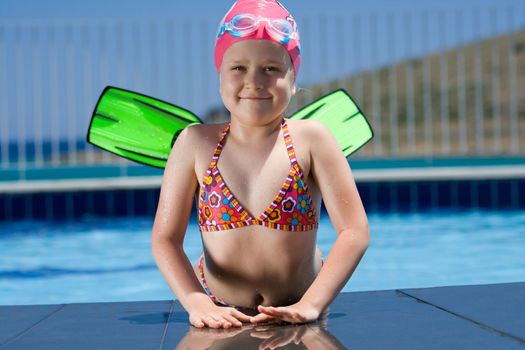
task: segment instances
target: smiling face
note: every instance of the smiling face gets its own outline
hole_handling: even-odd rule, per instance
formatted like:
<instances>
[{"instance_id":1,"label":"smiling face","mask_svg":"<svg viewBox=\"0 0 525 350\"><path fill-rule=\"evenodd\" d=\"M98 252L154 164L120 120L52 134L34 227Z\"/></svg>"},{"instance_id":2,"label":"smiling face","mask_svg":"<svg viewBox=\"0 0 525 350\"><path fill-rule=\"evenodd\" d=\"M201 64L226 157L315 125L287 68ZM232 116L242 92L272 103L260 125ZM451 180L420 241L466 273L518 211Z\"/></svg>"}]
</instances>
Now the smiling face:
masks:
<instances>
[{"instance_id":1,"label":"smiling face","mask_svg":"<svg viewBox=\"0 0 525 350\"><path fill-rule=\"evenodd\" d=\"M220 93L224 104L231 114L232 119L236 118L252 125L264 125L282 116L292 97L295 92L294 75L293 66L289 54L280 44L267 40L246 40L233 44L225 53L220 69Z\"/></svg>"}]
</instances>

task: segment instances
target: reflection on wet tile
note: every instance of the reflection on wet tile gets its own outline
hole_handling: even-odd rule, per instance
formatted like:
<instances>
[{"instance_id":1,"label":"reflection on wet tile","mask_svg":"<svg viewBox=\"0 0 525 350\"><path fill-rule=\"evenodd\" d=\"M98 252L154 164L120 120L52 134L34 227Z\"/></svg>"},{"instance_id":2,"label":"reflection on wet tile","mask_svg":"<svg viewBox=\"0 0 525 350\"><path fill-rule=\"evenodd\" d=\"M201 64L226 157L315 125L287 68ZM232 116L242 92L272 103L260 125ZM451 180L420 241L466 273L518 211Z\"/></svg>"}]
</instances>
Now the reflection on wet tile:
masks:
<instances>
[{"instance_id":1,"label":"reflection on wet tile","mask_svg":"<svg viewBox=\"0 0 525 350\"><path fill-rule=\"evenodd\" d=\"M212 329L208 328L198 329L194 327L189 327L186 334L173 350L190 349L208 349L212 350L225 349L319 349L327 350L334 349L346 349L339 340L327 331L326 326L326 322L322 323L319 322L310 324L300 325L246 325L241 328L219 329Z\"/></svg>"}]
</instances>

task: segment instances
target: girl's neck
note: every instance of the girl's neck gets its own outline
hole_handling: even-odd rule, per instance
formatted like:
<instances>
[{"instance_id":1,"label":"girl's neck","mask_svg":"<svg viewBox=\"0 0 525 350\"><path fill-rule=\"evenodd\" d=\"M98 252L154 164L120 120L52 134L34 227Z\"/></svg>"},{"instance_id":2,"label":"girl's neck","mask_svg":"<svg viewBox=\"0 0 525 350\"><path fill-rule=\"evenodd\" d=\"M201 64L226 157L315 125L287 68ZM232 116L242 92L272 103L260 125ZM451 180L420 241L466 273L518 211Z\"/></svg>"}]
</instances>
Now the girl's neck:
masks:
<instances>
[{"instance_id":1,"label":"girl's neck","mask_svg":"<svg viewBox=\"0 0 525 350\"><path fill-rule=\"evenodd\" d=\"M246 144L261 143L267 141L273 137L275 137L279 134L283 117L281 117L271 121L267 124L261 125L256 125L243 123L235 119L231 119L230 132L230 137L240 144Z\"/></svg>"}]
</instances>

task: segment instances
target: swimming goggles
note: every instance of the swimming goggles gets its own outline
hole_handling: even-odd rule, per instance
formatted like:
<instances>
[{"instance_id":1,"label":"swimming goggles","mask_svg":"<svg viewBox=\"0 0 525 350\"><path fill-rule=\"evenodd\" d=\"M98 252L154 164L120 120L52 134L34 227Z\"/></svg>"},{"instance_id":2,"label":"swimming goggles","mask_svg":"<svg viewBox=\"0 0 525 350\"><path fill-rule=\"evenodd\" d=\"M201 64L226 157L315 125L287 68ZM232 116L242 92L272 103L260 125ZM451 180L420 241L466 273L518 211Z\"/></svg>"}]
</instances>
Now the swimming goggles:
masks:
<instances>
[{"instance_id":1,"label":"swimming goggles","mask_svg":"<svg viewBox=\"0 0 525 350\"><path fill-rule=\"evenodd\" d=\"M292 17L287 17L287 19L274 19L251 15L252 14L238 14L233 17L230 22L222 23L219 28L217 35L218 39L226 32L230 32L231 35L238 38L248 36L254 33L259 27L262 22L266 23L266 28L268 33L274 40L283 44L287 44L292 39L298 39L297 27L295 22Z\"/></svg>"}]
</instances>

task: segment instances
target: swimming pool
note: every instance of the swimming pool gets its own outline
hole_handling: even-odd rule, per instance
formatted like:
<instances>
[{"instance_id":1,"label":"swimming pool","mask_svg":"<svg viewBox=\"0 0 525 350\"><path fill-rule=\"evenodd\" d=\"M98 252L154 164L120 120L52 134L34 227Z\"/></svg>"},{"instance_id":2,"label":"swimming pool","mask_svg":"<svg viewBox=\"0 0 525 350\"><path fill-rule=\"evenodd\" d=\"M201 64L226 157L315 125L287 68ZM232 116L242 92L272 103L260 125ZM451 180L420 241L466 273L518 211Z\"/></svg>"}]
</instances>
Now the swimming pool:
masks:
<instances>
[{"instance_id":1,"label":"swimming pool","mask_svg":"<svg viewBox=\"0 0 525 350\"><path fill-rule=\"evenodd\" d=\"M28 221L0 224L0 305L10 305L148 300L162 300L175 298L157 270L151 255L150 240L151 218L133 217L114 219L86 219L79 221L55 223ZM409 214L369 214L372 241L368 251L344 291L373 290L525 281L525 211L482 211L452 212L441 211ZM327 215L323 215L317 241L326 257L336 237ZM196 220L192 220L186 237L185 248L191 260L197 259L201 246Z\"/></svg>"}]
</instances>

